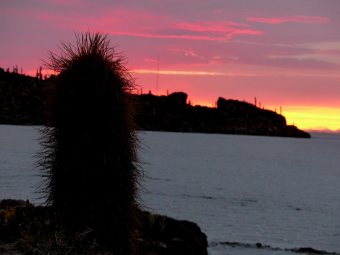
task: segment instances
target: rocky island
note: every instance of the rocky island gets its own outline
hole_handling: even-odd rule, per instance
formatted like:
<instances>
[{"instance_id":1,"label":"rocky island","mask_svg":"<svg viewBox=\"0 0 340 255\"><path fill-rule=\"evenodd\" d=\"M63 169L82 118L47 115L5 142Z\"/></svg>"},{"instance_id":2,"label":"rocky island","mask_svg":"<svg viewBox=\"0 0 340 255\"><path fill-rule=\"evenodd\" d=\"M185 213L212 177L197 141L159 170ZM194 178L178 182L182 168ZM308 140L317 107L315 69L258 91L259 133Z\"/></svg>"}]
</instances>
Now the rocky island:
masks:
<instances>
[{"instance_id":1,"label":"rocky island","mask_svg":"<svg viewBox=\"0 0 340 255\"><path fill-rule=\"evenodd\" d=\"M259 108L252 104L245 102L236 100L220 98L217 101L217 107L193 106L187 102L187 94L182 92L176 92L166 96L156 96L151 94L133 95L138 105L139 112L136 117L136 122L142 130L182 132L216 133L227 134L256 135L289 137L310 138L310 134L299 129L295 126L287 124L285 117L273 111Z\"/></svg>"},{"instance_id":2,"label":"rocky island","mask_svg":"<svg viewBox=\"0 0 340 255\"><path fill-rule=\"evenodd\" d=\"M158 131L211 133L234 134L310 138L310 134L292 125L287 125L285 117L273 111L260 108L252 104L241 101L229 99L219 98L216 107L194 106L188 103L188 95L183 92L176 92L166 96L157 96L150 93L137 95L138 94L130 94L137 107L136 118L137 127L141 130ZM36 77L27 76L14 71L12 72L0 68L0 123L5 124L36 125L45 125L44 109L47 104L45 94L49 89L49 85L55 77L44 78L38 69Z\"/></svg>"}]
</instances>

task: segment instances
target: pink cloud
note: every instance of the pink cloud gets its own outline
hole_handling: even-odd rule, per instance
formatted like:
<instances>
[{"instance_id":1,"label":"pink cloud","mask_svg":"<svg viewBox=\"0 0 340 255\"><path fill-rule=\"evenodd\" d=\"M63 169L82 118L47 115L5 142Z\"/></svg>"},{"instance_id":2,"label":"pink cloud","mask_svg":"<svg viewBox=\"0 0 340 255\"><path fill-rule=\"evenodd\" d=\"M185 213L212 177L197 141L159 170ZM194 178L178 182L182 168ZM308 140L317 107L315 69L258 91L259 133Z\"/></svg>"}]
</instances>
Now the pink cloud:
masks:
<instances>
[{"instance_id":1,"label":"pink cloud","mask_svg":"<svg viewBox=\"0 0 340 255\"><path fill-rule=\"evenodd\" d=\"M114 14L116 23L110 17L106 18L104 17L93 22L105 30L105 32L115 35L122 35L136 37L163 39L177 39L188 40L211 41L226 41L240 35L249 35L253 36L262 35L263 31L248 28L248 25L239 23L227 22L203 22L199 21L195 22L175 22L169 18L156 16L154 14L132 13L125 13L126 16L130 16L132 19L120 18ZM138 28L135 24L139 24Z\"/></svg>"},{"instance_id":2,"label":"pink cloud","mask_svg":"<svg viewBox=\"0 0 340 255\"><path fill-rule=\"evenodd\" d=\"M205 59L205 57L199 54L192 48L168 48L167 51L171 53L178 54L178 55L187 57L200 59L203 60Z\"/></svg>"},{"instance_id":3,"label":"pink cloud","mask_svg":"<svg viewBox=\"0 0 340 255\"><path fill-rule=\"evenodd\" d=\"M137 37L149 38L160 39L179 39L188 40L209 41L223 41L231 39L234 35L235 34L217 35L203 35L205 34L199 35L182 34L184 35L169 34L149 33L148 33L128 31L118 31L113 30L109 31L105 31L113 35L121 35Z\"/></svg>"},{"instance_id":4,"label":"pink cloud","mask_svg":"<svg viewBox=\"0 0 340 255\"><path fill-rule=\"evenodd\" d=\"M176 28L181 30L200 33L218 35L218 37L226 39L230 39L237 35L262 35L263 31L251 29L250 30L249 25L246 24L227 21L199 21L197 22L190 22L176 23L175 26Z\"/></svg>"},{"instance_id":5,"label":"pink cloud","mask_svg":"<svg viewBox=\"0 0 340 255\"><path fill-rule=\"evenodd\" d=\"M78 0L45 0L44 3L48 3L56 6L64 5L62 6L68 6L80 4L84 4L84 1Z\"/></svg>"},{"instance_id":6,"label":"pink cloud","mask_svg":"<svg viewBox=\"0 0 340 255\"><path fill-rule=\"evenodd\" d=\"M329 18L317 16L311 16L295 15L297 16L277 17L271 17L267 18L257 17L248 17L247 20L253 22L261 23L274 24L292 23L296 23L315 24L325 24L330 22Z\"/></svg>"},{"instance_id":7,"label":"pink cloud","mask_svg":"<svg viewBox=\"0 0 340 255\"><path fill-rule=\"evenodd\" d=\"M247 24L234 22L226 21L201 21L197 22L187 22L177 23L176 25L178 28L190 30L194 31L205 32L209 31L216 32L225 32L236 29L237 28L247 28L250 26Z\"/></svg>"},{"instance_id":8,"label":"pink cloud","mask_svg":"<svg viewBox=\"0 0 340 255\"><path fill-rule=\"evenodd\" d=\"M112 35L120 35L134 37L162 39L174 39L187 40L210 41L227 41L237 36L244 35L255 36L262 35L263 31L253 29L247 24L228 21L207 21L185 22L179 22L170 17L163 16L145 11L139 11L122 8L116 8L107 11L99 17L89 17L74 15L52 14L48 12L32 13L25 13L38 20L50 23L55 26L80 30L98 29L102 32L108 33Z\"/></svg>"}]
</instances>

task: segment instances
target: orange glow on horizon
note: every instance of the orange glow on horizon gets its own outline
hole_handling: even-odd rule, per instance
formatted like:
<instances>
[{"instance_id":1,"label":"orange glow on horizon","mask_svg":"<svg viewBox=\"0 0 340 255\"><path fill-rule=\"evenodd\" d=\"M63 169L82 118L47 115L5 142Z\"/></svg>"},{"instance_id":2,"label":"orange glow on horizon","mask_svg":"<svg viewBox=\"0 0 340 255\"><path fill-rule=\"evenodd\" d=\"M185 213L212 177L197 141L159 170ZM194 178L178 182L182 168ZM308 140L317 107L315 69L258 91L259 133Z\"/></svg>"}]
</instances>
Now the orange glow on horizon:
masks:
<instances>
[{"instance_id":1,"label":"orange glow on horizon","mask_svg":"<svg viewBox=\"0 0 340 255\"><path fill-rule=\"evenodd\" d=\"M282 114L286 119L288 125L295 125L300 129L305 131L328 132L340 132L340 108L334 107L315 106L297 105L286 105L282 107ZM194 106L216 107L216 101L200 100L191 100L190 96L189 94L188 103ZM279 114L279 108L272 106L265 106L264 110L265 109L275 111ZM162 93L158 95L166 95L166 93Z\"/></svg>"},{"instance_id":2,"label":"orange glow on horizon","mask_svg":"<svg viewBox=\"0 0 340 255\"><path fill-rule=\"evenodd\" d=\"M282 114L286 119L288 125L294 125L301 129L306 131L329 132L340 132L340 108L333 107L313 106L303 106L289 105L287 106L283 106L282 110ZM216 107L215 103L213 103L206 101L196 101L190 103L193 105L198 105L210 107ZM276 109L275 107L269 107L264 108L269 110Z\"/></svg>"},{"instance_id":3,"label":"orange glow on horizon","mask_svg":"<svg viewBox=\"0 0 340 255\"><path fill-rule=\"evenodd\" d=\"M340 132L340 108L325 107L313 106L285 106L283 109L283 114L286 118L288 124L293 124L299 128L304 130L321 131L325 131Z\"/></svg>"},{"instance_id":4,"label":"orange glow on horizon","mask_svg":"<svg viewBox=\"0 0 340 255\"><path fill-rule=\"evenodd\" d=\"M189 97L188 101L189 101L191 105L196 106L202 106L215 108L216 106L216 102L200 101L191 101Z\"/></svg>"}]
</instances>

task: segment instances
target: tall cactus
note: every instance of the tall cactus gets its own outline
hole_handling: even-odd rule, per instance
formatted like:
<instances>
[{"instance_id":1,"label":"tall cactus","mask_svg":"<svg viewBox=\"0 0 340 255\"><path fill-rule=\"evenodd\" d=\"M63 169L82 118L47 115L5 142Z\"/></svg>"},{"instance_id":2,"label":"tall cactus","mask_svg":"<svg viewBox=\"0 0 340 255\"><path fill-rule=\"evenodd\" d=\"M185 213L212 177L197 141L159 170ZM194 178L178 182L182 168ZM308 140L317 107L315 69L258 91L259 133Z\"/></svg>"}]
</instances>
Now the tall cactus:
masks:
<instances>
[{"instance_id":1,"label":"tall cactus","mask_svg":"<svg viewBox=\"0 0 340 255\"><path fill-rule=\"evenodd\" d=\"M47 200L62 219L62 223L70 230L75 231L86 228L91 228L100 242L112 250L114 254L131 254L131 244L136 223L136 210L138 206L136 195L139 172L136 166L136 141L128 92L133 88L132 80L123 65L121 57L115 53L107 37L99 34L86 33L76 36L76 45L68 44L62 44L60 55L52 53L50 67L60 73L55 80L55 97L50 112L51 120L50 127L45 128L45 151L41 160L47 179Z\"/></svg>"}]
</instances>

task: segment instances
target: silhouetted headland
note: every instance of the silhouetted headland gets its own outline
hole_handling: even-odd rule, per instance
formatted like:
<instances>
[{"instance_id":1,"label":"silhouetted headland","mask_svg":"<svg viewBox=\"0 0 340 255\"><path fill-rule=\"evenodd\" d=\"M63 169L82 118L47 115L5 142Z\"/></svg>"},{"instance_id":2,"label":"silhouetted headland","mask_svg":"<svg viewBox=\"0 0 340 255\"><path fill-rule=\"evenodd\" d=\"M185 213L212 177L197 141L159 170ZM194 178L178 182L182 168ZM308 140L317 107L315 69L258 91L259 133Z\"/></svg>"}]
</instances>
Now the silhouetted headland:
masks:
<instances>
[{"instance_id":1,"label":"silhouetted headland","mask_svg":"<svg viewBox=\"0 0 340 255\"><path fill-rule=\"evenodd\" d=\"M166 96L157 96L150 94L132 95L139 106L139 111L137 115L136 120L140 128L144 130L183 132L218 133L227 134L259 135L310 138L311 135L299 129L295 126L287 125L285 117L273 111L261 109L252 104L236 100L227 100L220 97L217 102L217 108L202 106L193 106L187 103L187 94L180 92L176 92Z\"/></svg>"},{"instance_id":2,"label":"silhouetted headland","mask_svg":"<svg viewBox=\"0 0 340 255\"><path fill-rule=\"evenodd\" d=\"M310 138L310 134L300 129L293 125L287 125L285 117L273 111L260 108L252 104L245 102L236 100L220 98L217 101L217 107L195 106L188 103L187 94L182 92L176 92L166 96L157 96L150 93L140 95L134 94L130 95L137 104L136 123L140 130L160 131L183 132L215 133L228 134L256 135L289 137ZM45 79L38 72L36 77L25 76L16 72L10 72L0 68L0 123L5 124L36 125L43 125L45 122L43 115L45 104L46 106L44 91L48 89L48 85L55 76Z\"/></svg>"}]
</instances>

